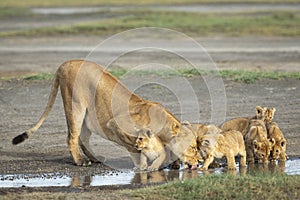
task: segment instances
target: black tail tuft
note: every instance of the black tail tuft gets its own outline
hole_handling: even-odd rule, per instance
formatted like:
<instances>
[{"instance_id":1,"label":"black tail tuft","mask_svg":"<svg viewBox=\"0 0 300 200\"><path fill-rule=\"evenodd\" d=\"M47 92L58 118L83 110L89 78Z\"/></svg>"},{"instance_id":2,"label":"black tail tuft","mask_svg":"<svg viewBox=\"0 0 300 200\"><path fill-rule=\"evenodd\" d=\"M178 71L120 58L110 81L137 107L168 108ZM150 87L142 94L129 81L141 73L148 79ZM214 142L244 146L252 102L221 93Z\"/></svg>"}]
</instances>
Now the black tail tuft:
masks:
<instances>
[{"instance_id":1,"label":"black tail tuft","mask_svg":"<svg viewBox=\"0 0 300 200\"><path fill-rule=\"evenodd\" d=\"M12 140L12 144L16 145L24 141L28 138L28 134L25 132L17 136Z\"/></svg>"}]
</instances>

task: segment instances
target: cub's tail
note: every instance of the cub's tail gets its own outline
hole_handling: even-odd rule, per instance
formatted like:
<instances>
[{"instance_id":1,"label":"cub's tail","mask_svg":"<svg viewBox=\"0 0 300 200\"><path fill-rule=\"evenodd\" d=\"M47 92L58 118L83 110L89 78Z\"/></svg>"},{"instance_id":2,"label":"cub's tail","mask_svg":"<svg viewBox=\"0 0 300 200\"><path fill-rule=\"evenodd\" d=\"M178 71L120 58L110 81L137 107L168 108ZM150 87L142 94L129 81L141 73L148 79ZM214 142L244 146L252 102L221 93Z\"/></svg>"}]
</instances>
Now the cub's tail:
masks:
<instances>
[{"instance_id":1,"label":"cub's tail","mask_svg":"<svg viewBox=\"0 0 300 200\"><path fill-rule=\"evenodd\" d=\"M23 133L17 136L12 140L12 144L16 145L24 141L38 129L42 124L47 117L49 113L51 110L56 98L58 90L59 84L59 78L57 74L56 74L52 87L51 92L49 96L48 102L44 112L37 123L31 128Z\"/></svg>"}]
</instances>

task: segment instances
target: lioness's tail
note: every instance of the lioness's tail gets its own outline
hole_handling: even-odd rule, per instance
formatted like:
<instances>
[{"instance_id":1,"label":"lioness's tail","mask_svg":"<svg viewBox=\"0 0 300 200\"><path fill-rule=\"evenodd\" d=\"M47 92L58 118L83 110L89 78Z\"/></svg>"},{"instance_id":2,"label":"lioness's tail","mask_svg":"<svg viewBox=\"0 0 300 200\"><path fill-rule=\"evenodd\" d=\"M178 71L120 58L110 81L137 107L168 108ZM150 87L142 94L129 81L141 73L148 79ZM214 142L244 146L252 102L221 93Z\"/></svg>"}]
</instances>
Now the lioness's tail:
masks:
<instances>
[{"instance_id":1,"label":"lioness's tail","mask_svg":"<svg viewBox=\"0 0 300 200\"><path fill-rule=\"evenodd\" d=\"M37 130L42 124L47 117L52 108L53 105L55 101L58 90L59 84L59 79L57 75L58 74L56 74L52 87L51 92L49 96L48 102L44 112L37 123L31 128L23 133L15 137L12 141L13 144L16 145L24 141L25 140Z\"/></svg>"}]
</instances>

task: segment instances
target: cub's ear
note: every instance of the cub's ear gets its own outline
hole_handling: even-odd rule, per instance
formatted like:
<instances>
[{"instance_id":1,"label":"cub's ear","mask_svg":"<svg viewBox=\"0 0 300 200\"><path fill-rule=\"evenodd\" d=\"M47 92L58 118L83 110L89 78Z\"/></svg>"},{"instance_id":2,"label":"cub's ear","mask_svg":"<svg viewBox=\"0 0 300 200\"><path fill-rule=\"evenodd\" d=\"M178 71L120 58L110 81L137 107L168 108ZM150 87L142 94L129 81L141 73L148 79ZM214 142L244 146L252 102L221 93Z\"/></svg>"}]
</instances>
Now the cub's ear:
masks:
<instances>
[{"instance_id":1,"label":"cub's ear","mask_svg":"<svg viewBox=\"0 0 300 200\"><path fill-rule=\"evenodd\" d=\"M145 133L148 138L149 136L149 138L153 135L151 130L150 129L146 129Z\"/></svg>"},{"instance_id":2,"label":"cub's ear","mask_svg":"<svg viewBox=\"0 0 300 200\"><path fill-rule=\"evenodd\" d=\"M280 142L281 147L284 147L286 144L286 140L284 139L283 138Z\"/></svg>"},{"instance_id":3,"label":"cub's ear","mask_svg":"<svg viewBox=\"0 0 300 200\"><path fill-rule=\"evenodd\" d=\"M258 150L259 149L259 145L256 139L255 141L254 139L253 143L254 149Z\"/></svg>"},{"instance_id":4,"label":"cub's ear","mask_svg":"<svg viewBox=\"0 0 300 200\"><path fill-rule=\"evenodd\" d=\"M276 111L276 109L275 108L271 108L270 110L272 114L272 116L273 118Z\"/></svg>"},{"instance_id":5,"label":"cub's ear","mask_svg":"<svg viewBox=\"0 0 300 200\"><path fill-rule=\"evenodd\" d=\"M272 146L273 146L277 143L276 142L274 138L270 138L269 140Z\"/></svg>"},{"instance_id":6,"label":"cub's ear","mask_svg":"<svg viewBox=\"0 0 300 200\"><path fill-rule=\"evenodd\" d=\"M256 114L261 114L263 109L261 106L256 106Z\"/></svg>"}]
</instances>

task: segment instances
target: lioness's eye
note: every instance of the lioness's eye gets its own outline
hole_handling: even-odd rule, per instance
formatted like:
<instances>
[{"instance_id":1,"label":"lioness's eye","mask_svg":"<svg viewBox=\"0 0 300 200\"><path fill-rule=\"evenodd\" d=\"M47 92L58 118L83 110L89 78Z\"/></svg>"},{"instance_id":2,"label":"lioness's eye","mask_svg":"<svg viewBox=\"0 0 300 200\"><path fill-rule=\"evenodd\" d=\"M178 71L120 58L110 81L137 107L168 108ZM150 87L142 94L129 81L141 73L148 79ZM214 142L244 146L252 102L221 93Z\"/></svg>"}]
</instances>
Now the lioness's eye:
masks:
<instances>
[{"instance_id":1,"label":"lioness's eye","mask_svg":"<svg viewBox=\"0 0 300 200\"><path fill-rule=\"evenodd\" d=\"M140 141L144 139L143 138L139 138Z\"/></svg>"}]
</instances>

